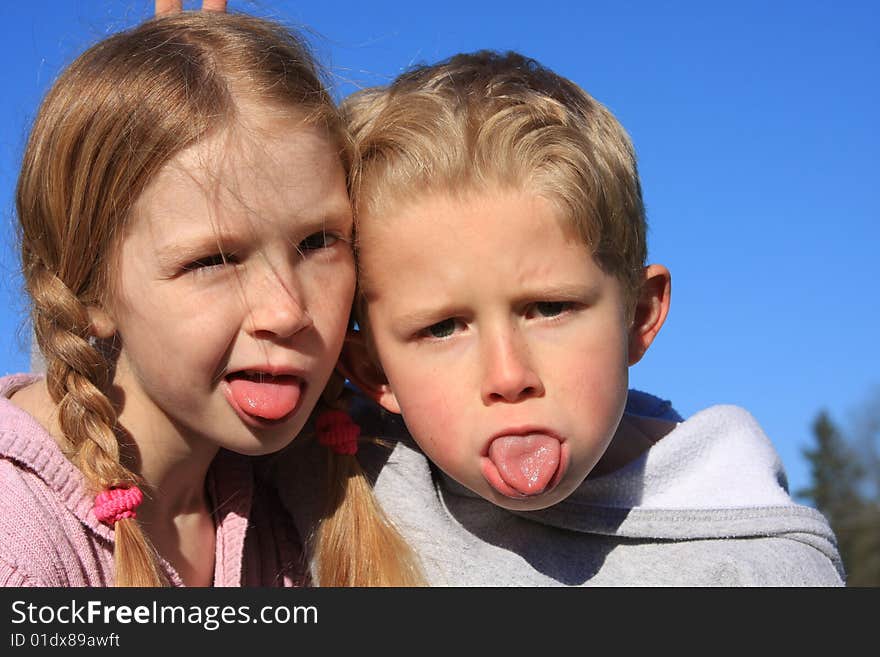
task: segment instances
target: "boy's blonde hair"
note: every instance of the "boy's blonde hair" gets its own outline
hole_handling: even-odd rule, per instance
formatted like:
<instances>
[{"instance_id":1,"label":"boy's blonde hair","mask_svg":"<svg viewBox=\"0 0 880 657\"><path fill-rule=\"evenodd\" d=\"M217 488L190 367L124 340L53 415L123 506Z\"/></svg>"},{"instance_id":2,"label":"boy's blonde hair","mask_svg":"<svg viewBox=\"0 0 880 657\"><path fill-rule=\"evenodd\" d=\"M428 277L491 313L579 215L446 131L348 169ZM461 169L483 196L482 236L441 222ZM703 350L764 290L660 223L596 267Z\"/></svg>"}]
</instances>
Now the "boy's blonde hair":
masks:
<instances>
[{"instance_id":1,"label":"boy's blonde hair","mask_svg":"<svg viewBox=\"0 0 880 657\"><path fill-rule=\"evenodd\" d=\"M518 53L481 52L460 54L438 64L419 67L401 75L387 87L365 89L346 100L342 107L361 157L352 177L352 194L356 215L379 217L395 205L432 193L467 194L493 186L503 189L527 189L550 199L573 224L603 270L619 279L631 306L641 285L646 255L646 222L634 151L627 133L609 111L572 82Z\"/></svg>"},{"instance_id":2,"label":"boy's blonde hair","mask_svg":"<svg viewBox=\"0 0 880 657\"><path fill-rule=\"evenodd\" d=\"M116 410L107 395L113 364L91 338L88 306L104 304L113 293L114 255L136 200L162 167L181 151L211 135L234 128L243 96L293 116L304 116L309 124L323 128L336 145L346 170L351 167L352 144L308 50L298 37L277 24L247 16L213 12L185 12L151 20L133 29L106 38L82 54L60 75L42 104L29 137L18 182L16 198L24 282L31 301L35 336L46 363L48 389L56 404L66 452L95 491L136 482L138 477L121 462ZM313 542L320 585L404 584L413 581L412 554L372 501L372 491L352 457L332 455L327 497L330 509ZM126 518L115 525L115 585L153 586L167 583L157 557L136 520Z\"/></svg>"}]
</instances>

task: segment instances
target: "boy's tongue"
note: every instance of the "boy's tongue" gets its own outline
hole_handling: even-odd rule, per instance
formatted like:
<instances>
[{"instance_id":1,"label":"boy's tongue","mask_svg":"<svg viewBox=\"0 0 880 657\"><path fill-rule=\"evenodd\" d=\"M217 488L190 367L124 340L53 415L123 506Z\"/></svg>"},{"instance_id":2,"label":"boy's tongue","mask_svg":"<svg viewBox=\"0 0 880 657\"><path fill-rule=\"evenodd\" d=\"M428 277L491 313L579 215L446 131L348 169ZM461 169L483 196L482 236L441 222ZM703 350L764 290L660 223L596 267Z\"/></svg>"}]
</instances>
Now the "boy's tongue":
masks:
<instances>
[{"instance_id":1,"label":"boy's tongue","mask_svg":"<svg viewBox=\"0 0 880 657\"><path fill-rule=\"evenodd\" d=\"M293 411L299 400L301 393L301 387L300 380L293 376L273 376L264 374L257 376L247 376L241 375L230 377L229 383L233 399L242 411L249 415L270 420L278 420Z\"/></svg>"},{"instance_id":2,"label":"boy's tongue","mask_svg":"<svg viewBox=\"0 0 880 657\"><path fill-rule=\"evenodd\" d=\"M543 491L556 473L559 465L560 455L560 442L554 438L541 434L532 434L523 436L504 436L494 439L489 448L488 457L495 466L505 483L523 495L534 495Z\"/></svg>"}]
</instances>

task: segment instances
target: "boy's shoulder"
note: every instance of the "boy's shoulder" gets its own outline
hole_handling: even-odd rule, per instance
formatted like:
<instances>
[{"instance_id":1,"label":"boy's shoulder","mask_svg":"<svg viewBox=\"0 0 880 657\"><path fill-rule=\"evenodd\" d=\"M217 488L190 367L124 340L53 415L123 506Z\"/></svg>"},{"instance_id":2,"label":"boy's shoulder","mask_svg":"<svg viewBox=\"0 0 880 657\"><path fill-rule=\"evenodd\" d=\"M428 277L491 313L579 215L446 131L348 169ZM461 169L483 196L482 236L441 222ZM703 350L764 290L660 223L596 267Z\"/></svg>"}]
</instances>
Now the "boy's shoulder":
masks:
<instances>
[{"instance_id":1,"label":"boy's shoulder","mask_svg":"<svg viewBox=\"0 0 880 657\"><path fill-rule=\"evenodd\" d=\"M792 505L783 464L771 441L751 413L736 405L715 405L684 419L669 400L638 390L629 390L623 421L646 426L650 423L665 427L665 434L640 456L624 466L607 474L588 477L575 496L579 503L614 508L721 508ZM372 401L359 395L352 398L351 413L363 432L380 445L375 449L368 448L359 457L368 469L376 472L387 464L414 468L416 474L436 477L436 472L410 435L401 417L386 411Z\"/></svg>"},{"instance_id":2,"label":"boy's shoulder","mask_svg":"<svg viewBox=\"0 0 880 657\"><path fill-rule=\"evenodd\" d=\"M820 512L795 503L789 495L781 462L771 442L753 416L743 408L727 405L712 406L684 420L668 400L639 391L631 391L626 413L632 419L669 424L674 428L641 456L619 470L587 479L568 499L541 511L513 512L497 507L446 476L420 451L397 416L389 414L368 400L355 407L357 419L371 435L384 439L385 445L367 446L359 456L375 480L375 492L384 509L428 562L431 580L463 585L503 582L509 584L548 584L568 582L620 585L680 584L685 585L821 585L842 583L842 572L833 534Z\"/></svg>"},{"instance_id":3,"label":"boy's shoulder","mask_svg":"<svg viewBox=\"0 0 880 657\"><path fill-rule=\"evenodd\" d=\"M775 448L757 421L746 409L732 405L715 405L684 419L670 401L643 391L629 390L623 422L646 426L664 426L664 434L649 450L625 466L606 475L588 477L577 496L581 501L612 507L658 506L671 508L720 507L791 504L784 469ZM351 399L350 410L353 418L371 442L362 447L359 458L366 469L376 475L389 463L397 469L412 467L415 474L434 477L438 475L407 430L401 416L386 411L370 399L357 395ZM445 483L456 488L449 479Z\"/></svg>"},{"instance_id":4,"label":"boy's shoulder","mask_svg":"<svg viewBox=\"0 0 880 657\"><path fill-rule=\"evenodd\" d=\"M635 389L629 389L626 402L625 410L625 414L642 417L646 417L675 422L682 422L683 418L673 406L672 402L649 393Z\"/></svg>"},{"instance_id":5,"label":"boy's shoulder","mask_svg":"<svg viewBox=\"0 0 880 657\"><path fill-rule=\"evenodd\" d=\"M705 510L766 507L793 507L783 466L774 446L753 416L745 409L731 405L711 406L684 420L669 401L642 391L630 390L623 423L640 427L663 426L664 435L643 453L624 466L610 472L594 473L566 500L542 512L525 512L525 516L537 519L550 515L581 516L584 508L631 510L674 509ZM372 442L363 444L358 458L379 490L412 487L426 495L437 495L437 489L453 495L478 497L444 474L428 460L408 432L400 416L387 412L369 399L357 397L351 405L352 416Z\"/></svg>"}]
</instances>

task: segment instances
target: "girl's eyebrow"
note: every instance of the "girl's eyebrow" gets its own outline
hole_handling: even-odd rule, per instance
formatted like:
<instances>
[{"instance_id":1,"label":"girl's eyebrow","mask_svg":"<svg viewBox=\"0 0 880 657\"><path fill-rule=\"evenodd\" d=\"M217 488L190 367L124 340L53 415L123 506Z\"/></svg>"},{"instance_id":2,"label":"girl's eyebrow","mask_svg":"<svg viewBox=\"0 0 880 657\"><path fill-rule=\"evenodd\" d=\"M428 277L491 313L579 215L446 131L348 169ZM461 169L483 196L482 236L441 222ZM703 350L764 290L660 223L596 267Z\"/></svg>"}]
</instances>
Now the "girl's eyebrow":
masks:
<instances>
[{"instance_id":1,"label":"girl's eyebrow","mask_svg":"<svg viewBox=\"0 0 880 657\"><path fill-rule=\"evenodd\" d=\"M298 215L295 219L295 231L290 231L295 233L304 237L313 233L325 230L337 230L340 224L349 224L351 220L351 216L350 212L346 213L343 208L327 212L320 217L310 218L304 218ZM291 218L292 225L295 218Z\"/></svg>"},{"instance_id":2,"label":"girl's eyebrow","mask_svg":"<svg viewBox=\"0 0 880 657\"><path fill-rule=\"evenodd\" d=\"M218 229L203 233L194 233L177 241L159 245L156 251L160 264L172 265L188 259L201 257L222 251L226 252L238 249L248 238L234 231ZM340 224L349 222L350 213L345 206L330 209L335 211L319 217L303 217L298 215L289 217L290 231L290 239L299 240L311 234L328 230L336 230Z\"/></svg>"},{"instance_id":3,"label":"girl's eyebrow","mask_svg":"<svg viewBox=\"0 0 880 657\"><path fill-rule=\"evenodd\" d=\"M196 236L164 245L157 248L156 255L157 259L161 265L174 265L184 261L190 260L223 251L233 250L238 242L236 237L229 233L211 233L200 236Z\"/></svg>"}]
</instances>

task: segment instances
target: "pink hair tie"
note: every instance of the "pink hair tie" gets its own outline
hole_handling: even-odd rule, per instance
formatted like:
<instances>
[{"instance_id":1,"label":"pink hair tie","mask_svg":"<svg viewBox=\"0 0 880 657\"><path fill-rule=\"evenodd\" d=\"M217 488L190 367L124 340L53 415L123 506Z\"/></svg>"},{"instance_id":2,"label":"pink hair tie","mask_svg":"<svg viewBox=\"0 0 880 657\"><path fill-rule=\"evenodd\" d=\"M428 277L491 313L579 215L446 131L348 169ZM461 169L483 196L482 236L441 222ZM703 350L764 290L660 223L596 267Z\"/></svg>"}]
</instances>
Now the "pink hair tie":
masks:
<instances>
[{"instance_id":1,"label":"pink hair tie","mask_svg":"<svg viewBox=\"0 0 880 657\"><path fill-rule=\"evenodd\" d=\"M136 486L124 487L112 487L103 491L96 496L93 510L99 521L112 527L118 520L136 517L135 509L139 506L143 499L142 491Z\"/></svg>"},{"instance_id":2,"label":"pink hair tie","mask_svg":"<svg viewBox=\"0 0 880 657\"><path fill-rule=\"evenodd\" d=\"M332 410L321 413L317 418L316 422L319 444L326 446L338 454L355 455L358 448L358 438L360 434L360 428L345 411Z\"/></svg>"}]
</instances>

